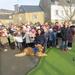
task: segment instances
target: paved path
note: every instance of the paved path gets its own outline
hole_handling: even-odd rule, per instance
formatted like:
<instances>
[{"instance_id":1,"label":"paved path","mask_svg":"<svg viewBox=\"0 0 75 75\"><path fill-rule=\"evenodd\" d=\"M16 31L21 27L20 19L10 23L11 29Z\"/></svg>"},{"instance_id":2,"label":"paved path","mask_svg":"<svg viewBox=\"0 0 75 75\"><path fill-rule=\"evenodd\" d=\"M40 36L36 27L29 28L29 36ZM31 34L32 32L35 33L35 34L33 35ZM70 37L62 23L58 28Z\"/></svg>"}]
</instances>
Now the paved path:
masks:
<instances>
[{"instance_id":1,"label":"paved path","mask_svg":"<svg viewBox=\"0 0 75 75\"><path fill-rule=\"evenodd\" d=\"M23 57L16 57L14 56L17 51L18 50L11 50L9 48L7 52L4 52L0 51L0 75L24 75L32 68L36 65L38 61L39 61L37 57L31 57L27 56Z\"/></svg>"}]
</instances>

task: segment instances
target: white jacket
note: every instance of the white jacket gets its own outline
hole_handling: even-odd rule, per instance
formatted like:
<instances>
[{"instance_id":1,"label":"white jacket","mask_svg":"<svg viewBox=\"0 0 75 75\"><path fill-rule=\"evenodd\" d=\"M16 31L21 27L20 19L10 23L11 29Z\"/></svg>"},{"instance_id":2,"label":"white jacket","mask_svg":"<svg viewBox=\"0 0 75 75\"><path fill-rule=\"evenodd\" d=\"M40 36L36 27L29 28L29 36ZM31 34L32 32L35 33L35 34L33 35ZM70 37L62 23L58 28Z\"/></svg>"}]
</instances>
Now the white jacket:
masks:
<instances>
[{"instance_id":1,"label":"white jacket","mask_svg":"<svg viewBox=\"0 0 75 75\"><path fill-rule=\"evenodd\" d=\"M14 37L16 42L23 42L23 40L22 36L18 36Z\"/></svg>"}]
</instances>

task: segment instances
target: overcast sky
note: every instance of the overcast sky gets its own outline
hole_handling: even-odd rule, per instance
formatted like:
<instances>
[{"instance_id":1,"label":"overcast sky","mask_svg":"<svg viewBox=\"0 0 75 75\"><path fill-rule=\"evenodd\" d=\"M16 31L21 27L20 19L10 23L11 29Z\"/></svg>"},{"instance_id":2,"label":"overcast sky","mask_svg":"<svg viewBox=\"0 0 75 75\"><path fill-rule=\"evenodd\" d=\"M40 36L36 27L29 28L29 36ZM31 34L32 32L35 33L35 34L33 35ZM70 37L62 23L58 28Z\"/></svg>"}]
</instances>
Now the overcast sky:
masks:
<instances>
[{"instance_id":1,"label":"overcast sky","mask_svg":"<svg viewBox=\"0 0 75 75\"><path fill-rule=\"evenodd\" d=\"M25 5L38 5L40 0L0 0L0 9L14 9L14 5L16 4Z\"/></svg>"}]
</instances>

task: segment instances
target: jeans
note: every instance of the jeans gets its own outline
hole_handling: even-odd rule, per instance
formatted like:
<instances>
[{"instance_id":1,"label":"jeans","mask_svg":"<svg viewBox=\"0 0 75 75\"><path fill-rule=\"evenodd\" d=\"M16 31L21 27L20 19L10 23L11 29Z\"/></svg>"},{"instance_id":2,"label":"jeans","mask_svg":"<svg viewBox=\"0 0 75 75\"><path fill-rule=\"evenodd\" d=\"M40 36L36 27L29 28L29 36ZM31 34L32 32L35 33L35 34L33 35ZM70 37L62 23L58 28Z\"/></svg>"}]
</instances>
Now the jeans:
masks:
<instances>
[{"instance_id":1,"label":"jeans","mask_svg":"<svg viewBox=\"0 0 75 75\"><path fill-rule=\"evenodd\" d=\"M18 49L22 49L22 42L15 42L17 43L17 47Z\"/></svg>"},{"instance_id":2,"label":"jeans","mask_svg":"<svg viewBox=\"0 0 75 75\"><path fill-rule=\"evenodd\" d=\"M63 41L62 39L61 48L62 49L67 49L68 43L68 41Z\"/></svg>"},{"instance_id":3,"label":"jeans","mask_svg":"<svg viewBox=\"0 0 75 75\"><path fill-rule=\"evenodd\" d=\"M53 40L52 41L52 47L56 47L56 39L55 39Z\"/></svg>"}]
</instances>

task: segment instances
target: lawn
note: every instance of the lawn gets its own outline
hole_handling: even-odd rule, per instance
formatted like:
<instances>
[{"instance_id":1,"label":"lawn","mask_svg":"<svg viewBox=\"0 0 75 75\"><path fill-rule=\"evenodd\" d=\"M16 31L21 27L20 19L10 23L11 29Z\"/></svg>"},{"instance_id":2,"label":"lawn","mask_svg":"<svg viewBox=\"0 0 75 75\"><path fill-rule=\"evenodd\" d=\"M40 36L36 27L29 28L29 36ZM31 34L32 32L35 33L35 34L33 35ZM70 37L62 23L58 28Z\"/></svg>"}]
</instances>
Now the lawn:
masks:
<instances>
[{"instance_id":1,"label":"lawn","mask_svg":"<svg viewBox=\"0 0 75 75\"><path fill-rule=\"evenodd\" d=\"M41 59L37 67L35 67L32 71L27 74L30 75L75 75L75 60L74 62L75 58L75 43L73 46L73 49L70 51L66 53L61 51L58 49L54 48L50 49L49 47L47 55L48 53L48 56L46 57L41 58Z\"/></svg>"}]
</instances>

